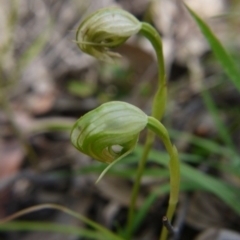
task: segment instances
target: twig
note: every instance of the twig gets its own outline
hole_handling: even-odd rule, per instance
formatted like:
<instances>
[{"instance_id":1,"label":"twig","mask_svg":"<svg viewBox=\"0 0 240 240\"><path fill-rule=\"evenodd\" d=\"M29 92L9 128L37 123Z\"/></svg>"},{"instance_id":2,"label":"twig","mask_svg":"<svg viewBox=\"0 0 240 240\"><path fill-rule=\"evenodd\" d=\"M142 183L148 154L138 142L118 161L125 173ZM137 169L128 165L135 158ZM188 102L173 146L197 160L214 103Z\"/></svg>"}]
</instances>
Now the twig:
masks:
<instances>
[{"instance_id":1,"label":"twig","mask_svg":"<svg viewBox=\"0 0 240 240\"><path fill-rule=\"evenodd\" d=\"M163 225L166 227L170 234L175 235L176 233L177 232L171 224L166 216L163 216L162 221Z\"/></svg>"}]
</instances>

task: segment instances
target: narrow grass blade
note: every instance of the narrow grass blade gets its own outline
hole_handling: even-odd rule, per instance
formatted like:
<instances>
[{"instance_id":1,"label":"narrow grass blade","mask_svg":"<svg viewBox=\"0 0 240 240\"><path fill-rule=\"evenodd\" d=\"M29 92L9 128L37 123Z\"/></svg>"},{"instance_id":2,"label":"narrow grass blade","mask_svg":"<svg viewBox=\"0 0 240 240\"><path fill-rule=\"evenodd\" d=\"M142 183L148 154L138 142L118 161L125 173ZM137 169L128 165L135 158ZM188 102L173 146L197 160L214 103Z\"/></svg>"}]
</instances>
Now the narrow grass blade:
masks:
<instances>
[{"instance_id":1,"label":"narrow grass blade","mask_svg":"<svg viewBox=\"0 0 240 240\"><path fill-rule=\"evenodd\" d=\"M224 182L220 179L214 178L216 177L211 176L199 171L192 167L182 162L181 165L181 173L182 179L184 178L197 184L206 190L214 194L224 201L227 205L233 209L236 213L240 214L240 206L238 203L238 199L240 198L240 194L237 190L237 189L230 185ZM168 167L168 161L165 160L167 159L161 159L159 156L157 151L152 150L150 153L149 158L150 159L155 162L165 166L166 167ZM135 148L135 152L139 157L140 155L143 147L139 146Z\"/></svg>"},{"instance_id":2,"label":"narrow grass blade","mask_svg":"<svg viewBox=\"0 0 240 240\"><path fill-rule=\"evenodd\" d=\"M236 88L240 91L240 72L237 66L231 57L225 49L221 43L208 26L195 12L186 5L185 5L187 9L198 25L205 37L209 43L213 52L218 60L221 64L224 70L228 76L232 81Z\"/></svg>"},{"instance_id":3,"label":"narrow grass blade","mask_svg":"<svg viewBox=\"0 0 240 240\"><path fill-rule=\"evenodd\" d=\"M203 99L207 108L213 119L216 125L217 129L218 132L222 140L226 145L227 146L235 152L236 152L236 150L230 135L227 127L222 121L219 117L220 114L208 90L209 89L203 89L202 94Z\"/></svg>"},{"instance_id":4,"label":"narrow grass blade","mask_svg":"<svg viewBox=\"0 0 240 240\"><path fill-rule=\"evenodd\" d=\"M110 169L107 174L107 175L111 175L116 177L127 178L132 178L136 173L136 168L127 168L123 166L122 167L122 163L120 167L120 164L118 167ZM154 177L160 177L158 176L164 177L168 177L169 175L169 174L168 170L164 169L158 169L148 168L150 169L145 169L143 176ZM75 174L78 175L82 174L95 173L101 173L104 169L104 167L98 165L94 165L92 166L84 167L78 170L76 170Z\"/></svg>"},{"instance_id":5,"label":"narrow grass blade","mask_svg":"<svg viewBox=\"0 0 240 240\"><path fill-rule=\"evenodd\" d=\"M32 222L26 221L13 221L15 222L10 222L2 224L0 224L0 232L13 231L37 231L46 232L61 233L69 235L74 235L79 237L83 237L88 239L105 240L106 236L102 235L101 233L96 231L83 229L71 226L64 225L60 224L56 224L48 222L36 222L30 221ZM111 237L107 239L111 240Z\"/></svg>"},{"instance_id":6,"label":"narrow grass blade","mask_svg":"<svg viewBox=\"0 0 240 240\"><path fill-rule=\"evenodd\" d=\"M180 139L184 138L189 140L188 141L195 145L203 148L206 150L207 150L212 153L221 155L228 158L238 158L240 161L240 159L235 153L233 150L221 145L217 143L212 140L206 139L201 138L188 133L182 132L175 130L172 129L168 131L171 137L172 138L176 139Z\"/></svg>"},{"instance_id":7,"label":"narrow grass blade","mask_svg":"<svg viewBox=\"0 0 240 240\"><path fill-rule=\"evenodd\" d=\"M109 230L103 226L78 213L75 212L63 206L56 204L42 204L34 206L22 210L15 213L5 218L0 220L0 226L3 224L5 224L10 221L27 214L33 212L38 211L44 209L53 209L61 211L81 221L90 226L98 231L104 236L108 239L115 240L123 240L123 239Z\"/></svg>"}]
</instances>

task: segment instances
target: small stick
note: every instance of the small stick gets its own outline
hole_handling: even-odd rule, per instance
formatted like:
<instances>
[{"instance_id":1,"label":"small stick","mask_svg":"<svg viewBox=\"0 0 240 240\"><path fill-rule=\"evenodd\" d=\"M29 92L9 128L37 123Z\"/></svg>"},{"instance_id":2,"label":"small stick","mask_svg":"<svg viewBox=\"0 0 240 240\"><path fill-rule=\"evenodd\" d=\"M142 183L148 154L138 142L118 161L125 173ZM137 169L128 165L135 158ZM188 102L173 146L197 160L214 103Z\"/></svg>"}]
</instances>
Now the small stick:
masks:
<instances>
[{"instance_id":1,"label":"small stick","mask_svg":"<svg viewBox=\"0 0 240 240\"><path fill-rule=\"evenodd\" d=\"M162 221L163 225L166 227L170 234L174 235L175 233L176 235L176 230L174 228L171 224L166 216L163 216Z\"/></svg>"}]
</instances>

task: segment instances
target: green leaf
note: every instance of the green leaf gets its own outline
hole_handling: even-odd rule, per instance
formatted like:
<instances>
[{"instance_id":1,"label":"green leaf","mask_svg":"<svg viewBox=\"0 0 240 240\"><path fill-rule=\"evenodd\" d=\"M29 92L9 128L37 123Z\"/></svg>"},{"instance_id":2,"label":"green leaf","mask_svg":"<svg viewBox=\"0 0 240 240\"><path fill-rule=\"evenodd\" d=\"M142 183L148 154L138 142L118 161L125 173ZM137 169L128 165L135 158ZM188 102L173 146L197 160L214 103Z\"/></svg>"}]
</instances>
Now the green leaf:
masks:
<instances>
[{"instance_id":1,"label":"green leaf","mask_svg":"<svg viewBox=\"0 0 240 240\"><path fill-rule=\"evenodd\" d=\"M234 187L222 181L222 180L206 174L182 162L181 163L181 177L190 181L191 181L207 191L213 193L223 201L237 213L240 214L240 205L238 204L238 200L240 197L239 191ZM168 167L168 163L170 162L165 160L167 159L162 159L157 151L152 150L150 153L149 158L150 159L155 162L165 166L166 167ZM138 158L141 154L142 150L142 146L137 146L134 153L138 154Z\"/></svg>"},{"instance_id":2,"label":"green leaf","mask_svg":"<svg viewBox=\"0 0 240 240\"><path fill-rule=\"evenodd\" d=\"M8 227L14 229L14 225L12 227L10 221L22 216L26 215L26 214L44 209L53 209L64 212L64 213L69 215L83 222L97 231L103 235L106 239L113 240L123 240L122 238L115 234L114 233L103 226L76 212L70 209L60 205L54 204L39 204L41 205L36 205L19 211L5 218L0 220L0 229L6 229L8 225L9 226L11 227ZM29 229L26 224L22 224L22 228L27 230L27 229L31 230L31 228L29 225ZM21 229L21 228L20 224L19 227L16 224L15 227ZM69 232L66 228L65 232ZM47 230L46 227L42 227ZM33 227L35 226L34 224Z\"/></svg>"},{"instance_id":3,"label":"green leaf","mask_svg":"<svg viewBox=\"0 0 240 240\"><path fill-rule=\"evenodd\" d=\"M220 113L213 100L208 89L203 89L202 94L202 96L206 106L214 121L218 132L222 140L226 145L226 146L234 152L237 152L235 148L234 144L231 138L231 136L227 127L224 123L219 116L220 116Z\"/></svg>"},{"instance_id":4,"label":"green leaf","mask_svg":"<svg viewBox=\"0 0 240 240\"><path fill-rule=\"evenodd\" d=\"M78 227L69 226L60 224L56 224L48 222L36 222L30 221L32 222L24 221L13 221L15 222L10 222L2 224L0 224L0 232L11 231L35 231L48 232L61 233L69 235L75 235L81 237L100 240L105 240L106 236L97 231L91 230L82 229ZM112 238L108 238L109 240Z\"/></svg>"},{"instance_id":5,"label":"green leaf","mask_svg":"<svg viewBox=\"0 0 240 240\"><path fill-rule=\"evenodd\" d=\"M199 137L196 136L192 134L179 131L171 129L170 131L169 129L169 133L171 137L171 138L178 139L186 139L192 144L200 147L203 148L211 153L217 154L221 156L223 156L227 158L234 158L239 161L240 161L240 159L232 149L224 146L217 143L212 140L206 139Z\"/></svg>"},{"instance_id":6,"label":"green leaf","mask_svg":"<svg viewBox=\"0 0 240 240\"><path fill-rule=\"evenodd\" d=\"M221 43L208 26L195 12L186 5L185 5L187 9L196 22L210 45L213 52L221 64L224 70L228 76L232 81L236 88L240 91L240 72L237 66L231 57L225 49Z\"/></svg>"}]
</instances>

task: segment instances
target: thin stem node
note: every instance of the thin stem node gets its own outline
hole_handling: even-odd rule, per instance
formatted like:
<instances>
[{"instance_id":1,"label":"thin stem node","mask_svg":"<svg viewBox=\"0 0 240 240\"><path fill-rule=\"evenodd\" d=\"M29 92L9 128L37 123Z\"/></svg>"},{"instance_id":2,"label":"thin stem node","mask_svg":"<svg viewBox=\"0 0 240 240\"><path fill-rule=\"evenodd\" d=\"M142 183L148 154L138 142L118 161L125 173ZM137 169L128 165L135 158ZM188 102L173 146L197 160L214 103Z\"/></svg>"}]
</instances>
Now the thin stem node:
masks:
<instances>
[{"instance_id":1,"label":"thin stem node","mask_svg":"<svg viewBox=\"0 0 240 240\"><path fill-rule=\"evenodd\" d=\"M175 235L177 231L177 230L174 229L174 228L166 216L163 216L162 221L163 224L166 228L170 234Z\"/></svg>"}]
</instances>

